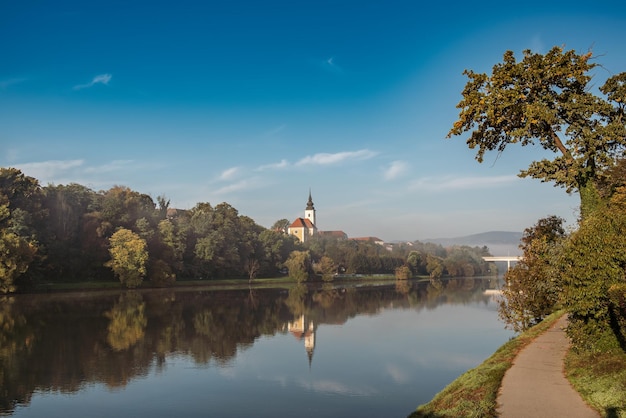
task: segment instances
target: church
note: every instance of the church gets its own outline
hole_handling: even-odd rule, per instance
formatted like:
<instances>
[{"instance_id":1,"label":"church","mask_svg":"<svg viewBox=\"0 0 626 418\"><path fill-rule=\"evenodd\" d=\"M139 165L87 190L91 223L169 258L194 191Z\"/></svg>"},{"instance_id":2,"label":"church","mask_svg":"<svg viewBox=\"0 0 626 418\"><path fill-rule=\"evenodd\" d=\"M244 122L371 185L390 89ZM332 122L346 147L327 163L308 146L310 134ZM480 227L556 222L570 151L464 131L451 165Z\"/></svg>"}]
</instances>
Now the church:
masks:
<instances>
[{"instance_id":1,"label":"church","mask_svg":"<svg viewBox=\"0 0 626 418\"><path fill-rule=\"evenodd\" d=\"M288 228L287 233L296 237L300 241L304 243L308 241L312 236L317 235L333 236L333 237L341 239L347 239L347 235L342 231L318 231L316 224L316 213L310 190L309 191L309 196L304 215L304 217L297 218Z\"/></svg>"}]
</instances>

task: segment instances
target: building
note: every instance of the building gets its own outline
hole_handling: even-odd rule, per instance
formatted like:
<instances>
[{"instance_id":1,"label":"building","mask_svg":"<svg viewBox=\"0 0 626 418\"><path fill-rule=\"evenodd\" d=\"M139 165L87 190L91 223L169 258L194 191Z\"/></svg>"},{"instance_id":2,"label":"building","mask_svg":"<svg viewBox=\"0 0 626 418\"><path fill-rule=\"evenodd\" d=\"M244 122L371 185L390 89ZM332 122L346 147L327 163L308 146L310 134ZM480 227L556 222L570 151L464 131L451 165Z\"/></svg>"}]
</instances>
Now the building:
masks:
<instances>
[{"instance_id":1,"label":"building","mask_svg":"<svg viewBox=\"0 0 626 418\"><path fill-rule=\"evenodd\" d=\"M312 199L311 192L310 190L308 200L303 218L298 218L287 228L287 233L296 237L302 242L307 242L312 236L317 235L325 237L343 240L348 238L347 234L343 231L338 230L332 231L318 231L316 224L316 211Z\"/></svg>"},{"instance_id":2,"label":"building","mask_svg":"<svg viewBox=\"0 0 626 418\"><path fill-rule=\"evenodd\" d=\"M316 214L310 191L309 192L309 196L305 212L304 218L297 218L288 228L288 234L294 236L304 243L311 237L317 233L317 228L315 224L316 220Z\"/></svg>"}]
</instances>

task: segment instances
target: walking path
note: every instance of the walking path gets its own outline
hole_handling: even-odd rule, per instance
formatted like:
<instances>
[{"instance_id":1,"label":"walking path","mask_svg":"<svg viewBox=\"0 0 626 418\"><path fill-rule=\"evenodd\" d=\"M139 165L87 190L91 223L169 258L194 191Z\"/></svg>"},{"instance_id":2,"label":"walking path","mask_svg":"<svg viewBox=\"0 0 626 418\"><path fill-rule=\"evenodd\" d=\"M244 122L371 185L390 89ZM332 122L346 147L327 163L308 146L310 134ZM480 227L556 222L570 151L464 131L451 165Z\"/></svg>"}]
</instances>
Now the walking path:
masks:
<instances>
[{"instance_id":1,"label":"walking path","mask_svg":"<svg viewBox=\"0 0 626 418\"><path fill-rule=\"evenodd\" d=\"M584 403L579 394L572 388L563 371L564 357L569 347L570 342L563 329L567 326L567 315L564 315L548 330L538 337L521 351L515 359L511 368L505 373L497 400L498 406L498 415L503 418L557 418L561 417L574 418L600 418L599 414Z\"/></svg>"}]
</instances>

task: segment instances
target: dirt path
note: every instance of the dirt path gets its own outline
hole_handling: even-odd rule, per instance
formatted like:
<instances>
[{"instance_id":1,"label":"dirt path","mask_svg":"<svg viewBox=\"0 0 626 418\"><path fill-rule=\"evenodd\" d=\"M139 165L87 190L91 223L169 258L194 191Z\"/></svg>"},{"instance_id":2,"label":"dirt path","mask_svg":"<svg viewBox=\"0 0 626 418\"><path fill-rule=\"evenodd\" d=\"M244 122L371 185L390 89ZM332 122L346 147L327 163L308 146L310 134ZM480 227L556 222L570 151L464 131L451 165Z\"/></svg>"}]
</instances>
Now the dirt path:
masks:
<instances>
[{"instance_id":1,"label":"dirt path","mask_svg":"<svg viewBox=\"0 0 626 418\"><path fill-rule=\"evenodd\" d=\"M561 417L574 418L600 418L599 414L584 403L579 394L572 388L563 371L564 358L570 343L564 329L567 324L567 319L565 314L549 329L521 351L514 361L513 365L505 374L497 400L499 416L505 418L543 418L557 418Z\"/></svg>"}]
</instances>

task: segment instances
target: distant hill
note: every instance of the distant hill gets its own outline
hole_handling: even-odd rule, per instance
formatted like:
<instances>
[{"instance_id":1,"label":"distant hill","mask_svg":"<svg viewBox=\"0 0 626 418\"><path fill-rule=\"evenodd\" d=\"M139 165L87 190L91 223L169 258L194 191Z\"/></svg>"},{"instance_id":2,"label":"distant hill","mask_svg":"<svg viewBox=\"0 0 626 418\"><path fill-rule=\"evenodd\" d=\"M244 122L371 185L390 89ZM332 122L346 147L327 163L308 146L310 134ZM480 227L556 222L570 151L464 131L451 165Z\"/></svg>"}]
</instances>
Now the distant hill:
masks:
<instances>
[{"instance_id":1,"label":"distant hill","mask_svg":"<svg viewBox=\"0 0 626 418\"><path fill-rule=\"evenodd\" d=\"M456 245L481 246L487 246L493 255L518 255L522 252L518 249L523 232L495 231L488 232L453 238L447 238L425 239L419 241L426 242L430 242L439 244L445 247Z\"/></svg>"}]
</instances>

